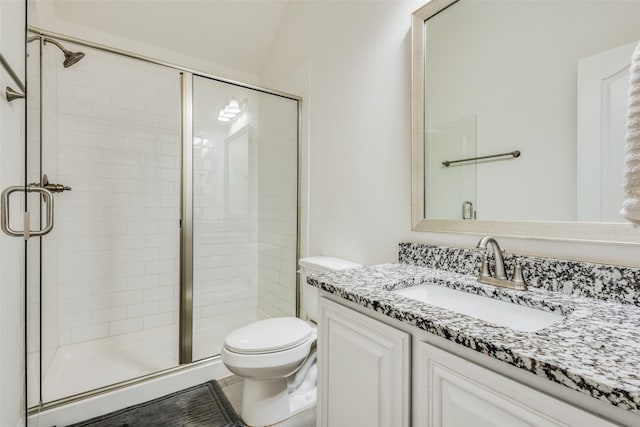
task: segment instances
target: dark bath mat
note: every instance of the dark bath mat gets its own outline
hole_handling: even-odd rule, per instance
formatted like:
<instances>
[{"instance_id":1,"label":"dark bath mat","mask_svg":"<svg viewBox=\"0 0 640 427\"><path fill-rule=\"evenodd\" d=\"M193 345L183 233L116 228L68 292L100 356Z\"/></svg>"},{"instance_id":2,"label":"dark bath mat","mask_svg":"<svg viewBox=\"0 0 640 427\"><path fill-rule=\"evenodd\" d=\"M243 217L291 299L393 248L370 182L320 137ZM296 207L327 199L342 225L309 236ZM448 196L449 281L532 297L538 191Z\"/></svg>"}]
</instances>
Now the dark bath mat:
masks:
<instances>
[{"instance_id":1,"label":"dark bath mat","mask_svg":"<svg viewBox=\"0 0 640 427\"><path fill-rule=\"evenodd\" d=\"M68 426L69 427L224 427L244 427L245 425L235 412L218 383L213 379L212 381L182 390L162 397L88 420Z\"/></svg>"}]
</instances>

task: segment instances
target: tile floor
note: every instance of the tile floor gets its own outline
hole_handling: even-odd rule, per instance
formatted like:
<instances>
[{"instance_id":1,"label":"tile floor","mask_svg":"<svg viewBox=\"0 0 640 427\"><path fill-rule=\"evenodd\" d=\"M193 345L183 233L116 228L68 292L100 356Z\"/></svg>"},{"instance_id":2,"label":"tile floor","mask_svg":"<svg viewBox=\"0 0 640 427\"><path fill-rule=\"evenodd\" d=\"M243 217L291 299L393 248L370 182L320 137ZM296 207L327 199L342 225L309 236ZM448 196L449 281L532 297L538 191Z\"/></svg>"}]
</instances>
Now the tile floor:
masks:
<instances>
[{"instance_id":1,"label":"tile floor","mask_svg":"<svg viewBox=\"0 0 640 427\"><path fill-rule=\"evenodd\" d=\"M235 376L231 376L223 379L217 380L226 396L238 414L240 413L240 408L242 400L242 394L243 380L239 377ZM312 408L273 426L277 427L316 427L316 419L315 408Z\"/></svg>"}]
</instances>

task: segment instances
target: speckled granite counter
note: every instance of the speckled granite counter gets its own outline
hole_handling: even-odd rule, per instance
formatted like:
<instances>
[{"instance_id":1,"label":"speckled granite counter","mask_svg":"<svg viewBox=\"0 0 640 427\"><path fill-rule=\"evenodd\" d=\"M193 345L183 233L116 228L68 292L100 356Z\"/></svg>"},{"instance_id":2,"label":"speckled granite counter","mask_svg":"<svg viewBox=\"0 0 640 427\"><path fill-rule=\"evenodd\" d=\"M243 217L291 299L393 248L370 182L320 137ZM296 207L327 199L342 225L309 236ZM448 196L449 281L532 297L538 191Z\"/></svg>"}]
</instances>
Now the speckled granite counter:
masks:
<instances>
[{"instance_id":1,"label":"speckled granite counter","mask_svg":"<svg viewBox=\"0 0 640 427\"><path fill-rule=\"evenodd\" d=\"M465 274L413 264L398 263L312 275L307 279L310 284L350 301L490 356L624 409L640 415L640 306L584 297L533 287L524 292L506 289L477 283L475 275ZM566 320L535 332L521 332L406 298L388 291L420 284L435 284L563 314Z\"/></svg>"}]
</instances>

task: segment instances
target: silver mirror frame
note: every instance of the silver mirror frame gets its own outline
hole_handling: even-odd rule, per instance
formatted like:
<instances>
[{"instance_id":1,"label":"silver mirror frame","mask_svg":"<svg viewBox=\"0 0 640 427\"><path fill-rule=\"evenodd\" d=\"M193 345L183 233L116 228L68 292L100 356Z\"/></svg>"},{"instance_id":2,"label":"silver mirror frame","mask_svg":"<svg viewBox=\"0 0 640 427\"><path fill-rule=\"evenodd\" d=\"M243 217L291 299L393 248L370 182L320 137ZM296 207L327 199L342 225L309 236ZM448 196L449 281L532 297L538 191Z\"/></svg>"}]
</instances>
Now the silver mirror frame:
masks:
<instances>
[{"instance_id":1,"label":"silver mirror frame","mask_svg":"<svg viewBox=\"0 0 640 427\"><path fill-rule=\"evenodd\" d=\"M439 13L460 0L432 0L412 14L412 28L411 32L412 42L412 90L411 101L412 115L411 119L412 125L412 230L417 231L441 233L489 234L499 236L534 239L591 242L597 242L628 245L640 245L640 228L634 228L631 224L617 223L610 223L519 221L457 220L431 219L425 218L424 207L424 134L425 130L424 115L425 95L424 91L425 67L425 21Z\"/></svg>"}]
</instances>

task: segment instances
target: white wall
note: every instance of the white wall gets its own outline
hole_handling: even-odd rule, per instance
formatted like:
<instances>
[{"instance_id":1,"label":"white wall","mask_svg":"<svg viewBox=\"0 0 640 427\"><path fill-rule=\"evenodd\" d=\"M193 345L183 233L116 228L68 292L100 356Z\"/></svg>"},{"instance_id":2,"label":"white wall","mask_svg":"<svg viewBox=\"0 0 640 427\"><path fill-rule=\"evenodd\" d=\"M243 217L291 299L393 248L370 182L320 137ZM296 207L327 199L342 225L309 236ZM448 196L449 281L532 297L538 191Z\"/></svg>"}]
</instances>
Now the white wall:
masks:
<instances>
[{"instance_id":1,"label":"white wall","mask_svg":"<svg viewBox=\"0 0 640 427\"><path fill-rule=\"evenodd\" d=\"M262 85L304 95L302 140L309 145L309 253L339 256L370 265L397 260L397 243L403 240L474 247L480 236L464 234L444 234L410 232L410 16L424 1L401 1L325 2L294 2L289 5L262 74ZM500 238L507 252L599 261L636 266L640 264L640 247L528 239Z\"/></svg>"},{"instance_id":2,"label":"white wall","mask_svg":"<svg viewBox=\"0 0 640 427\"><path fill-rule=\"evenodd\" d=\"M397 242L410 238L410 103L410 44L409 33L411 13L421 5L420 1L319 2L291 2L285 15L263 72L261 84L303 95L303 142L309 143L309 255L325 254L367 263L391 261L397 258Z\"/></svg>"}]
</instances>

